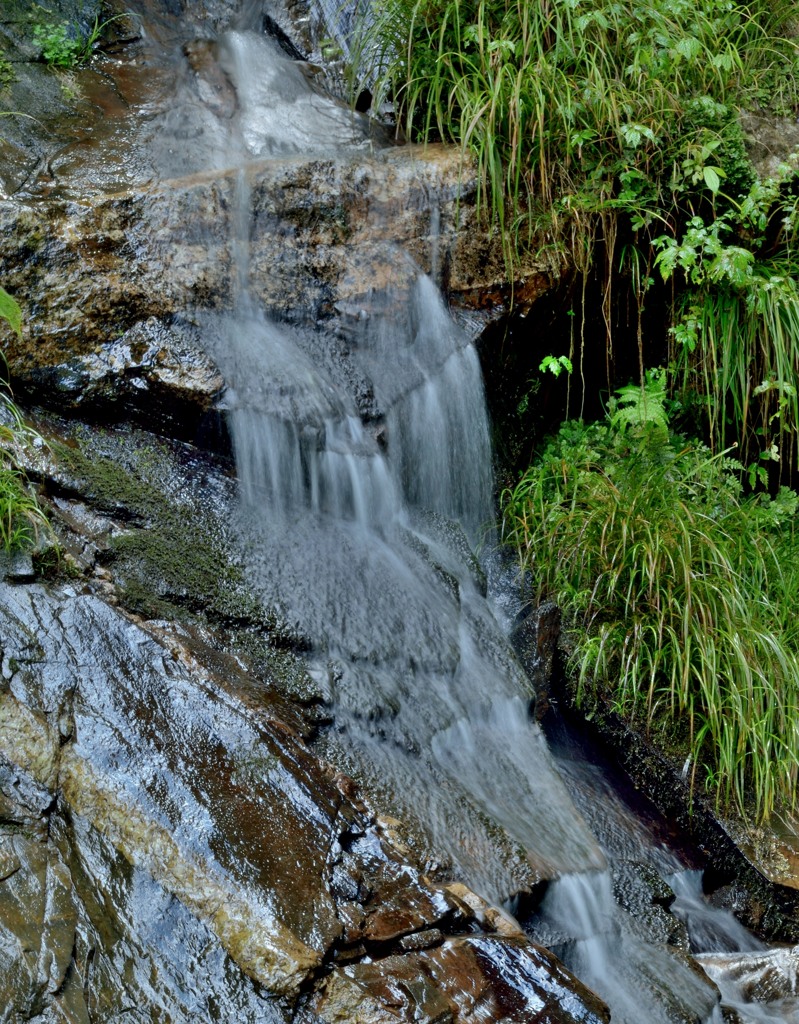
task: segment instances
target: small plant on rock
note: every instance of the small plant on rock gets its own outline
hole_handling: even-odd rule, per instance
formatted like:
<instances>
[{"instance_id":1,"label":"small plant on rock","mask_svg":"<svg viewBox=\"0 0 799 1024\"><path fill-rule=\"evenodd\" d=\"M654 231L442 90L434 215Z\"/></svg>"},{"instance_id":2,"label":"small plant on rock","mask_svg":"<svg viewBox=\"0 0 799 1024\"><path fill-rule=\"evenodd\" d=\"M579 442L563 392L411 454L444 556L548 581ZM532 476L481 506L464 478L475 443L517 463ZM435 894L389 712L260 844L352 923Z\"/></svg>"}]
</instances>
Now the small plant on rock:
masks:
<instances>
[{"instance_id":1,"label":"small plant on rock","mask_svg":"<svg viewBox=\"0 0 799 1024\"><path fill-rule=\"evenodd\" d=\"M34 39L41 50L41 57L48 66L63 70L70 70L85 65L93 54L95 46L107 26L125 15L118 15L101 22L98 15L88 35L83 36L77 26L72 26L62 23L37 23L32 30Z\"/></svg>"},{"instance_id":2,"label":"small plant on rock","mask_svg":"<svg viewBox=\"0 0 799 1024\"><path fill-rule=\"evenodd\" d=\"M18 461L16 453L20 447L33 442L39 435L25 425L19 411L8 393L4 384L0 384L0 550L11 552L33 547L40 533L50 531L49 524L35 497L29 490L25 474ZM0 286L0 321L5 321L17 335L21 335L22 312L17 301Z\"/></svg>"},{"instance_id":3,"label":"small plant on rock","mask_svg":"<svg viewBox=\"0 0 799 1024\"><path fill-rule=\"evenodd\" d=\"M16 81L16 73L13 65L6 57L0 57L0 90L4 90Z\"/></svg>"}]
</instances>

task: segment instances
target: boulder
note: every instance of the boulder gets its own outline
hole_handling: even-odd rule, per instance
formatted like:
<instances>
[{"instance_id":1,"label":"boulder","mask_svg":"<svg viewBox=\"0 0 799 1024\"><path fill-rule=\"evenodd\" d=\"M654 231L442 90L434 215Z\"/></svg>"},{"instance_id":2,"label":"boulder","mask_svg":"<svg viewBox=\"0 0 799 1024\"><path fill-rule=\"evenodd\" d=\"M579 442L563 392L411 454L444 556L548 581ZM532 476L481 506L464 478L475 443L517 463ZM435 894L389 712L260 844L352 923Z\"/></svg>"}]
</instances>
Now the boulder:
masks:
<instances>
[{"instance_id":1,"label":"boulder","mask_svg":"<svg viewBox=\"0 0 799 1024\"><path fill-rule=\"evenodd\" d=\"M535 1021L547 1024L599 1024L610 1019L606 1006L586 988L575 989L572 979L551 954L523 938L500 938L496 936L469 936L447 940L425 952L344 967L332 973L309 1007L314 1015L307 1019L339 1024L393 1024L399 1018L431 1024L474 1024L478 1022Z\"/></svg>"},{"instance_id":2,"label":"boulder","mask_svg":"<svg viewBox=\"0 0 799 1024\"><path fill-rule=\"evenodd\" d=\"M137 1004L146 1021L159 1012L178 1022L210 1016L214 1005L240 1020L289 1020L299 992L313 990L297 1020L419 1021L524 1020L530 1007L545 1008L551 1022L605 1022L604 1007L547 954L518 935L493 933L487 914L475 915L476 895L432 885L385 834L348 780L318 761L270 703L240 679L246 672L232 661L204 664L205 649L184 629L137 621L95 596L66 585L0 584L0 638L3 682L0 690L0 992L15 1021L54 1011L75 1022Z\"/></svg>"}]
</instances>

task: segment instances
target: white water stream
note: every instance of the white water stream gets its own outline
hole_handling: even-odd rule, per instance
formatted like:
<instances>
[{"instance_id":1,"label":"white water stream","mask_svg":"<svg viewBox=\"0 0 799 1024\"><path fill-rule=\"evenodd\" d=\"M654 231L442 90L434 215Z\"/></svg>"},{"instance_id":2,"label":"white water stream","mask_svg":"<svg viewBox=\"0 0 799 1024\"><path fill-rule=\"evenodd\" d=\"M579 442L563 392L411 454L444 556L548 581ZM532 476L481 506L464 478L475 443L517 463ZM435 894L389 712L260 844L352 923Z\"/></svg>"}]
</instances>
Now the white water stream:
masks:
<instances>
[{"instance_id":1,"label":"white water stream","mask_svg":"<svg viewBox=\"0 0 799 1024\"><path fill-rule=\"evenodd\" d=\"M252 580L267 601L309 641L308 667L329 697L335 724L319 744L324 754L367 783L385 809L410 822L430 867L461 877L491 900L502 901L541 878L560 877L548 892L537 922L575 971L611 1003L614 1023L670 1024L678 1007L690 1007L695 1021L721 1021L714 997L688 962L643 939L618 906L605 856L578 811L528 710L530 689L482 593L481 572L470 550L492 519L489 435L479 364L473 345L453 323L433 283L420 273L410 294L383 294L384 313L368 313L350 341L352 361L369 382L383 415L380 422L363 423L354 400L336 379L318 333L271 322L261 311L250 273L251 192L248 167L256 157L323 153L334 158L370 149L362 129L340 105L313 92L301 71L268 40L244 27L219 39L220 62L237 91L238 111L208 164L241 166L233 220L237 276L235 313L208 322L209 346L229 384L230 422L242 492L241 528L250 547ZM740 1019L757 1024L777 1018L751 1015Z\"/></svg>"}]
</instances>

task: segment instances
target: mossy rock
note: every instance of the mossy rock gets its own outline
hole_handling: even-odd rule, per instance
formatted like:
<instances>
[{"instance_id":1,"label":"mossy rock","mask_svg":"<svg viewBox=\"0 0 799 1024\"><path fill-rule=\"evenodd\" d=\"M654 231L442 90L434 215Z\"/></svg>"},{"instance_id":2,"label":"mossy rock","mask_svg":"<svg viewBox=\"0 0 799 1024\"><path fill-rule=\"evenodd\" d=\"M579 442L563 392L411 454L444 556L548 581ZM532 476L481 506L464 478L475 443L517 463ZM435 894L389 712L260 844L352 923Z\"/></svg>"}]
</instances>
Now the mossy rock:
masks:
<instances>
[{"instance_id":1,"label":"mossy rock","mask_svg":"<svg viewBox=\"0 0 799 1024\"><path fill-rule=\"evenodd\" d=\"M236 484L225 461L135 429L106 430L58 423L63 439L49 442L56 466L48 483L54 494L81 502L108 527L97 544L96 557L113 580L115 596L124 608L147 619L159 619L209 627L221 646L240 655L271 687L302 705L324 704L329 697L324 686L311 679L298 656L308 643L249 589L234 523L237 504Z\"/></svg>"}]
</instances>

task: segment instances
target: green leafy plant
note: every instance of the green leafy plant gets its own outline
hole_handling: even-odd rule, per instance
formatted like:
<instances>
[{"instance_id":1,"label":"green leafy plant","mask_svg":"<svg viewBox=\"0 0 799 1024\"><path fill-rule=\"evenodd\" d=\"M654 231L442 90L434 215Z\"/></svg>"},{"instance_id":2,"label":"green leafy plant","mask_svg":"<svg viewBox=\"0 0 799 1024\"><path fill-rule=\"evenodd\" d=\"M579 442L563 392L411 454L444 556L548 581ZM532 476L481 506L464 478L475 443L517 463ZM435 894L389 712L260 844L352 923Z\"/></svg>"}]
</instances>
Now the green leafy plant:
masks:
<instances>
[{"instance_id":1,"label":"green leafy plant","mask_svg":"<svg viewBox=\"0 0 799 1024\"><path fill-rule=\"evenodd\" d=\"M616 430L622 431L629 425L636 426L652 424L668 429L666 374L660 369L646 371L644 387L632 384L616 390L617 398L611 399L609 416L611 424Z\"/></svg>"},{"instance_id":2,"label":"green leafy plant","mask_svg":"<svg viewBox=\"0 0 799 1024\"><path fill-rule=\"evenodd\" d=\"M18 409L7 394L0 393L0 549L10 552L28 549L34 546L39 536L51 532L50 525L35 496L30 490L24 472L20 466L15 453L20 447L31 443L39 436L24 424Z\"/></svg>"},{"instance_id":3,"label":"green leafy plant","mask_svg":"<svg viewBox=\"0 0 799 1024\"><path fill-rule=\"evenodd\" d=\"M13 551L32 547L41 533L50 531L49 524L35 497L29 490L25 475L16 456L17 450L38 440L38 435L25 424L18 409L9 395L0 384L0 550ZM17 301L0 286L0 319L6 322L17 335L21 336L22 312Z\"/></svg>"},{"instance_id":4,"label":"green leafy plant","mask_svg":"<svg viewBox=\"0 0 799 1024\"><path fill-rule=\"evenodd\" d=\"M718 451L737 441L744 464L762 461L763 454L776 452L776 461L789 473L797 466L796 433L799 428L799 400L795 383L799 377L799 294L796 257L799 198L793 193L794 170L787 165L776 178L754 183L735 205L709 222L698 216L691 217L681 237L661 236L655 239L656 265L665 280L674 281L680 287L674 308L670 358L676 369L679 389L702 395L711 443Z\"/></svg>"},{"instance_id":5,"label":"green leafy plant","mask_svg":"<svg viewBox=\"0 0 799 1024\"><path fill-rule=\"evenodd\" d=\"M6 58L0 56L0 90L5 89L16 81L16 73L13 64Z\"/></svg>"},{"instance_id":6,"label":"green leafy plant","mask_svg":"<svg viewBox=\"0 0 799 1024\"><path fill-rule=\"evenodd\" d=\"M564 370L568 374L573 373L573 366L571 361L567 356L563 355L560 356L546 355L539 365L539 371L542 373L551 372L557 379Z\"/></svg>"},{"instance_id":7,"label":"green leafy plant","mask_svg":"<svg viewBox=\"0 0 799 1024\"><path fill-rule=\"evenodd\" d=\"M799 773L799 633L792 613L799 596L799 540L794 533L798 496L784 487L774 498L742 494L740 463L669 431L665 415L663 376L650 374L645 387L622 388L617 406L603 424L566 423L538 460L502 498L504 539L515 546L539 596L553 597L563 609L580 700L600 692L627 718L645 723L667 747L691 758L692 775L705 773L720 805L736 807L743 815L766 819L778 806L794 804Z\"/></svg>"},{"instance_id":8,"label":"green leafy plant","mask_svg":"<svg viewBox=\"0 0 799 1024\"><path fill-rule=\"evenodd\" d=\"M33 36L34 40L41 50L41 56L45 63L52 67L63 69L71 69L83 63L87 58L84 42L78 35L65 24L36 24L33 29Z\"/></svg>"},{"instance_id":9,"label":"green leafy plant","mask_svg":"<svg viewBox=\"0 0 799 1024\"><path fill-rule=\"evenodd\" d=\"M20 306L13 297L0 286L0 320L7 322L14 332L21 337L22 312Z\"/></svg>"},{"instance_id":10,"label":"green leafy plant","mask_svg":"<svg viewBox=\"0 0 799 1024\"><path fill-rule=\"evenodd\" d=\"M95 46L107 26L126 15L117 15L101 22L98 15L88 34L83 36L78 27L60 23L36 23L33 28L33 38L41 50L42 59L48 66L64 70L76 68L85 64L93 54Z\"/></svg>"}]
</instances>

